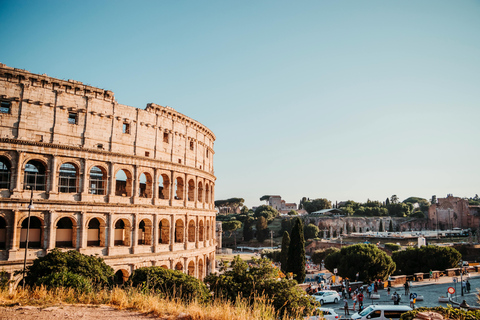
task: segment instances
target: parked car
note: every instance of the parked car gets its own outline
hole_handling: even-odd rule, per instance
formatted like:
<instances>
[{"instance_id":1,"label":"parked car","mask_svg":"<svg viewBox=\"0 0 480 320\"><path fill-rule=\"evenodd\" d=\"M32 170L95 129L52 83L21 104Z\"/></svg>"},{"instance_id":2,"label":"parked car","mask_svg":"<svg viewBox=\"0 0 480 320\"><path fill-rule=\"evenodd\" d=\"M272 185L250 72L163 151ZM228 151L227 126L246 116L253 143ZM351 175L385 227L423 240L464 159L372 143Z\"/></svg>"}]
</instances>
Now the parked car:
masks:
<instances>
[{"instance_id":1,"label":"parked car","mask_svg":"<svg viewBox=\"0 0 480 320\"><path fill-rule=\"evenodd\" d=\"M331 290L322 290L324 291L319 291L313 294L312 297L314 297L316 301L320 302L321 306L325 303L337 303L340 301L340 297L337 291Z\"/></svg>"},{"instance_id":2,"label":"parked car","mask_svg":"<svg viewBox=\"0 0 480 320\"><path fill-rule=\"evenodd\" d=\"M330 320L337 320L339 319L339 315L331 308L324 308L321 307L317 308L318 315L307 317L303 318L306 320L323 320L321 319Z\"/></svg>"},{"instance_id":3,"label":"parked car","mask_svg":"<svg viewBox=\"0 0 480 320\"><path fill-rule=\"evenodd\" d=\"M352 315L351 318L353 320L367 320L375 318L375 320L399 320L402 314L413 309L407 306L395 305L372 305L359 312Z\"/></svg>"}]
</instances>

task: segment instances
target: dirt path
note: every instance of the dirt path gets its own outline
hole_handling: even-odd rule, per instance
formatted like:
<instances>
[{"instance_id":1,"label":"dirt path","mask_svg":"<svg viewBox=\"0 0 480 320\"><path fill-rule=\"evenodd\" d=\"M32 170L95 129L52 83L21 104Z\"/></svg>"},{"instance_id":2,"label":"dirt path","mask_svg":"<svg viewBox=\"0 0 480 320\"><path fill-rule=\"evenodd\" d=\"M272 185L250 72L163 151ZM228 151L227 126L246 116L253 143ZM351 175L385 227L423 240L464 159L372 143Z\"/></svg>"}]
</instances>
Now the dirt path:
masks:
<instances>
[{"instance_id":1,"label":"dirt path","mask_svg":"<svg viewBox=\"0 0 480 320\"><path fill-rule=\"evenodd\" d=\"M152 315L147 315L132 311L120 310L107 306L84 306L63 305L51 307L43 308L31 306L0 307L0 320L61 320L65 319L100 320L139 320L166 319L164 318L158 318Z\"/></svg>"}]
</instances>

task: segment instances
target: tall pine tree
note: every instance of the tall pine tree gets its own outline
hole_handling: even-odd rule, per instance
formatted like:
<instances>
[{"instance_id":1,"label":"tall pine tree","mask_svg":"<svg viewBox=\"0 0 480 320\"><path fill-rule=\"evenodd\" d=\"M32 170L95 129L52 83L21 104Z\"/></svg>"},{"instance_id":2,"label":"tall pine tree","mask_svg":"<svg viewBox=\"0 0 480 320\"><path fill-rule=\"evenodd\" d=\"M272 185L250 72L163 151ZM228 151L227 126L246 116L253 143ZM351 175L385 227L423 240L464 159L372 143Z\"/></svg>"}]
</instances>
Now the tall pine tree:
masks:
<instances>
[{"instance_id":1,"label":"tall pine tree","mask_svg":"<svg viewBox=\"0 0 480 320\"><path fill-rule=\"evenodd\" d=\"M292 231L290 244L288 252L287 272L292 272L294 275L294 279L299 283L303 283L305 279L306 273L305 266L306 262L305 251L305 243L303 229L303 225L302 221L297 217Z\"/></svg>"},{"instance_id":2,"label":"tall pine tree","mask_svg":"<svg viewBox=\"0 0 480 320\"><path fill-rule=\"evenodd\" d=\"M282 240L280 256L281 270L284 272L286 272L288 260L288 253L290 242L290 237L288 232L286 231L284 231Z\"/></svg>"}]
</instances>

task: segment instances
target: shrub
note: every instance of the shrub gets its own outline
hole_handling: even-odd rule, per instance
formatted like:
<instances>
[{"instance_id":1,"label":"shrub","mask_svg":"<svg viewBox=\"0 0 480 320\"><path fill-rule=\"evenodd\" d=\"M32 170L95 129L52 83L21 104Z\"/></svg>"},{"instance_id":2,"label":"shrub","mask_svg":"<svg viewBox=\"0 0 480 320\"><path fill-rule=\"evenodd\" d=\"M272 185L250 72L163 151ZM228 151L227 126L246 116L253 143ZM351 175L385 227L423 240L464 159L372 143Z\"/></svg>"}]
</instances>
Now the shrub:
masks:
<instances>
[{"instance_id":1,"label":"shrub","mask_svg":"<svg viewBox=\"0 0 480 320\"><path fill-rule=\"evenodd\" d=\"M166 269L162 267L145 267L137 269L133 272L129 279L129 284L146 291L153 291L165 297L173 297L182 299L184 301L189 301L196 300L200 302L205 302L209 300L210 296L206 285L194 277L187 275L180 271Z\"/></svg>"},{"instance_id":2,"label":"shrub","mask_svg":"<svg viewBox=\"0 0 480 320\"><path fill-rule=\"evenodd\" d=\"M476 310L470 311L449 307L443 307L439 306L434 308L423 307L415 308L417 309L402 314L400 320L413 320L419 312L436 312L442 315L445 319L460 320L475 320L480 319L480 310Z\"/></svg>"},{"instance_id":3,"label":"shrub","mask_svg":"<svg viewBox=\"0 0 480 320\"><path fill-rule=\"evenodd\" d=\"M400 250L401 246L397 244L391 243L385 243L385 248L386 248L392 251L396 251Z\"/></svg>"},{"instance_id":4,"label":"shrub","mask_svg":"<svg viewBox=\"0 0 480 320\"><path fill-rule=\"evenodd\" d=\"M50 274L40 278L36 281L36 285L43 285L49 288L57 287L74 288L82 292L91 292L92 288L91 281L84 276L67 271L61 271L63 272Z\"/></svg>"},{"instance_id":5,"label":"shrub","mask_svg":"<svg viewBox=\"0 0 480 320\"><path fill-rule=\"evenodd\" d=\"M461 254L455 249L451 247L442 247L430 245L419 248L408 248L402 251L397 251L392 254L392 258L396 263L398 272L402 274L411 274L419 272L429 272L429 270L443 270L456 267L461 259Z\"/></svg>"},{"instance_id":6,"label":"shrub","mask_svg":"<svg viewBox=\"0 0 480 320\"><path fill-rule=\"evenodd\" d=\"M88 256L80 253L74 250L63 252L56 248L43 257L34 260L33 265L27 267L27 273L25 283L31 286L40 285L44 285L48 287L52 287L57 286L61 283L68 286L77 284L81 287L77 289L85 288L85 281L88 281L91 286L95 286L104 287L112 284L114 275L113 269L105 263L103 259L92 256ZM75 275L83 277L82 278L73 276ZM60 274L57 276L54 274Z\"/></svg>"}]
</instances>

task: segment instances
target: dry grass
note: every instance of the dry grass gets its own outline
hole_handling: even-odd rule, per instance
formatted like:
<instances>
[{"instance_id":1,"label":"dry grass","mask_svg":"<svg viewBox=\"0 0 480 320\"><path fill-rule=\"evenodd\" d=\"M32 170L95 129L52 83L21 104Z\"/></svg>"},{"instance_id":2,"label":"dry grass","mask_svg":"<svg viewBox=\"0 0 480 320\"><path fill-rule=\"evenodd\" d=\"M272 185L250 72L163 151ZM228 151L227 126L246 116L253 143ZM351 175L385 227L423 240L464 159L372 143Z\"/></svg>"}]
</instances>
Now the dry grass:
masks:
<instances>
[{"instance_id":1,"label":"dry grass","mask_svg":"<svg viewBox=\"0 0 480 320\"><path fill-rule=\"evenodd\" d=\"M34 289L18 289L11 292L0 290L0 306L29 305L43 307L65 304L106 305L121 309L137 311L148 314L152 314L165 319L176 319L179 314L188 314L192 320L243 320L247 319L258 320L269 320L279 319L272 306L262 297L255 299L254 305L250 305L244 300L240 299L235 303L217 299L207 305L196 302L185 303L177 299L167 299L151 294L142 293L135 289L125 289L115 288L111 290L102 290L86 293L78 293L73 289L59 288L48 290L42 286ZM289 317L282 317L283 320L294 319Z\"/></svg>"}]
</instances>

